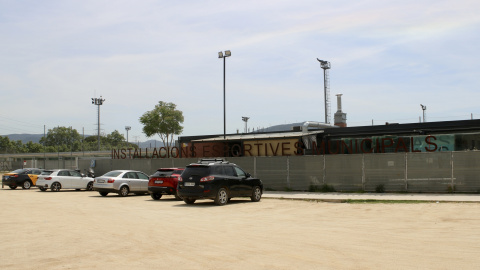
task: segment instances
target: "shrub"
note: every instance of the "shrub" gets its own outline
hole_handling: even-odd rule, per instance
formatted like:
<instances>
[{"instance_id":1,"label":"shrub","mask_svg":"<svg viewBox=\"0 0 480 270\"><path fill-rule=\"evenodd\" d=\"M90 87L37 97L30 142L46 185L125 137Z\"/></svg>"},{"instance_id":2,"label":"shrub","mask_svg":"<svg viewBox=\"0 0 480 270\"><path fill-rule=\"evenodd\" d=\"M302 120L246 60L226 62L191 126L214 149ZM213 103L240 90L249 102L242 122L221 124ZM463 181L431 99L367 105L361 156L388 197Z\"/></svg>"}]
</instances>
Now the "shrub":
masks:
<instances>
[{"instance_id":1,"label":"shrub","mask_svg":"<svg viewBox=\"0 0 480 270\"><path fill-rule=\"evenodd\" d=\"M376 193L383 193L385 192L385 188L384 184L381 184L377 185L375 189Z\"/></svg>"}]
</instances>

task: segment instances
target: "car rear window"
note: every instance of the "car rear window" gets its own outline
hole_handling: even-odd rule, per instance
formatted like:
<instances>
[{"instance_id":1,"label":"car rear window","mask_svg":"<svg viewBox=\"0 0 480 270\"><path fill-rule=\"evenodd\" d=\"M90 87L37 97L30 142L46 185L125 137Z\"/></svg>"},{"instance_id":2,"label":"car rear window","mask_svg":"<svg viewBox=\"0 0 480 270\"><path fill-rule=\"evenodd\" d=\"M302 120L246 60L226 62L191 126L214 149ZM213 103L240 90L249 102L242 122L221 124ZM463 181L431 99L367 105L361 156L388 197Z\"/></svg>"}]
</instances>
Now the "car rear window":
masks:
<instances>
[{"instance_id":1,"label":"car rear window","mask_svg":"<svg viewBox=\"0 0 480 270\"><path fill-rule=\"evenodd\" d=\"M156 177L167 177L171 176L174 172L174 170L159 170L157 171L151 176Z\"/></svg>"},{"instance_id":2,"label":"car rear window","mask_svg":"<svg viewBox=\"0 0 480 270\"><path fill-rule=\"evenodd\" d=\"M25 169L18 169L13 171L12 172L12 173L21 174L29 170Z\"/></svg>"},{"instance_id":3,"label":"car rear window","mask_svg":"<svg viewBox=\"0 0 480 270\"><path fill-rule=\"evenodd\" d=\"M187 178L191 176L195 176L204 177L210 175L210 168L206 166L188 166L182 174L183 179L184 178Z\"/></svg>"},{"instance_id":4,"label":"car rear window","mask_svg":"<svg viewBox=\"0 0 480 270\"><path fill-rule=\"evenodd\" d=\"M119 171L111 171L107 173L102 176L112 177L116 177L118 176L123 172Z\"/></svg>"},{"instance_id":5,"label":"car rear window","mask_svg":"<svg viewBox=\"0 0 480 270\"><path fill-rule=\"evenodd\" d=\"M49 171L48 170L44 171L40 174L43 175L49 175L53 173L53 171Z\"/></svg>"}]
</instances>

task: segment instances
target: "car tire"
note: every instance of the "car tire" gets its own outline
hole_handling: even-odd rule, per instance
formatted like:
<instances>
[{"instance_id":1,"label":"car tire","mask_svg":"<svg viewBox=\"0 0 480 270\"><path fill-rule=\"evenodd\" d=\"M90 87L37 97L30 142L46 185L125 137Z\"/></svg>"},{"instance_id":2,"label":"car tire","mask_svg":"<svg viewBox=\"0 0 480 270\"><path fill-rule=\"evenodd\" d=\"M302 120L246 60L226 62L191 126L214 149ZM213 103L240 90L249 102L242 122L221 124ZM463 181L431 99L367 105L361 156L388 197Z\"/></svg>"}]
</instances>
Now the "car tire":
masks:
<instances>
[{"instance_id":1,"label":"car tire","mask_svg":"<svg viewBox=\"0 0 480 270\"><path fill-rule=\"evenodd\" d=\"M44 187L39 187L40 191L45 192L47 189Z\"/></svg>"},{"instance_id":2,"label":"car tire","mask_svg":"<svg viewBox=\"0 0 480 270\"><path fill-rule=\"evenodd\" d=\"M89 182L86 187L86 191L93 191L93 182Z\"/></svg>"},{"instance_id":3,"label":"car tire","mask_svg":"<svg viewBox=\"0 0 480 270\"><path fill-rule=\"evenodd\" d=\"M159 200L162 196L162 194L156 193L152 193L151 196L151 198L155 200Z\"/></svg>"},{"instance_id":4,"label":"car tire","mask_svg":"<svg viewBox=\"0 0 480 270\"><path fill-rule=\"evenodd\" d=\"M197 199L188 198L184 198L183 201L187 204L194 204L196 200Z\"/></svg>"},{"instance_id":5,"label":"car tire","mask_svg":"<svg viewBox=\"0 0 480 270\"><path fill-rule=\"evenodd\" d=\"M108 192L99 192L100 195L104 197L108 195Z\"/></svg>"},{"instance_id":6,"label":"car tire","mask_svg":"<svg viewBox=\"0 0 480 270\"><path fill-rule=\"evenodd\" d=\"M217 192L217 194L214 201L217 205L221 206L225 205L228 201L228 193L226 189L224 188L220 188Z\"/></svg>"},{"instance_id":7,"label":"car tire","mask_svg":"<svg viewBox=\"0 0 480 270\"><path fill-rule=\"evenodd\" d=\"M129 192L129 190L128 186L124 186L126 185L122 186L119 190L118 194L120 195L118 196L124 197L128 196Z\"/></svg>"},{"instance_id":8,"label":"car tire","mask_svg":"<svg viewBox=\"0 0 480 270\"><path fill-rule=\"evenodd\" d=\"M10 189L16 189L18 187L16 186L10 186L9 185Z\"/></svg>"},{"instance_id":9,"label":"car tire","mask_svg":"<svg viewBox=\"0 0 480 270\"><path fill-rule=\"evenodd\" d=\"M56 192L60 191L61 187L61 184L58 182L56 182L52 184L51 187L51 191Z\"/></svg>"},{"instance_id":10,"label":"car tire","mask_svg":"<svg viewBox=\"0 0 480 270\"><path fill-rule=\"evenodd\" d=\"M252 192L251 201L256 202L260 201L261 200L262 192L261 188L258 186L254 186L252 190Z\"/></svg>"},{"instance_id":11,"label":"car tire","mask_svg":"<svg viewBox=\"0 0 480 270\"><path fill-rule=\"evenodd\" d=\"M30 189L32 184L29 180L25 180L27 181L24 181L22 185L22 189Z\"/></svg>"}]
</instances>

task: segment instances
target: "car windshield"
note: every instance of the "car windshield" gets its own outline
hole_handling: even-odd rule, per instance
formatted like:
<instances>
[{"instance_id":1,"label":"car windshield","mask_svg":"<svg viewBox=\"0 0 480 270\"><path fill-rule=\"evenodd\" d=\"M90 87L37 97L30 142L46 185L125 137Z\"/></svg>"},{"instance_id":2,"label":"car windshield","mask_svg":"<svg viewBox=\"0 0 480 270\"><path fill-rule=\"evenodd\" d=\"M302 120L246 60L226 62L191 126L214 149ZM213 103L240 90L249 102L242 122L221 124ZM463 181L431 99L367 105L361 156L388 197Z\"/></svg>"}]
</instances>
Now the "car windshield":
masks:
<instances>
[{"instance_id":1,"label":"car windshield","mask_svg":"<svg viewBox=\"0 0 480 270\"><path fill-rule=\"evenodd\" d=\"M118 176L123 172L119 171L111 171L107 173L102 176L111 177L116 177Z\"/></svg>"},{"instance_id":2,"label":"car windshield","mask_svg":"<svg viewBox=\"0 0 480 270\"><path fill-rule=\"evenodd\" d=\"M24 173L28 171L27 169L18 169L11 172L13 173L20 174Z\"/></svg>"}]
</instances>

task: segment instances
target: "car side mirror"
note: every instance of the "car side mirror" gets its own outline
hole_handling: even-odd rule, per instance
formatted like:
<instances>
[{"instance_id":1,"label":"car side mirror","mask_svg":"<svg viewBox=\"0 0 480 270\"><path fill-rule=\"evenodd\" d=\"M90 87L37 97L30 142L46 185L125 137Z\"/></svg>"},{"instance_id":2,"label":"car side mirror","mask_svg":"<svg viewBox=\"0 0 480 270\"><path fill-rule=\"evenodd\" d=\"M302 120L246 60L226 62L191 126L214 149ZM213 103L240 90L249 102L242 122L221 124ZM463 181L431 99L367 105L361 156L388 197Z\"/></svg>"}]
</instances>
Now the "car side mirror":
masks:
<instances>
[{"instance_id":1,"label":"car side mirror","mask_svg":"<svg viewBox=\"0 0 480 270\"><path fill-rule=\"evenodd\" d=\"M252 177L251 176L251 174L250 173L246 173L246 178Z\"/></svg>"}]
</instances>

